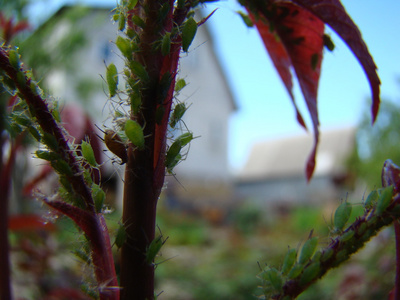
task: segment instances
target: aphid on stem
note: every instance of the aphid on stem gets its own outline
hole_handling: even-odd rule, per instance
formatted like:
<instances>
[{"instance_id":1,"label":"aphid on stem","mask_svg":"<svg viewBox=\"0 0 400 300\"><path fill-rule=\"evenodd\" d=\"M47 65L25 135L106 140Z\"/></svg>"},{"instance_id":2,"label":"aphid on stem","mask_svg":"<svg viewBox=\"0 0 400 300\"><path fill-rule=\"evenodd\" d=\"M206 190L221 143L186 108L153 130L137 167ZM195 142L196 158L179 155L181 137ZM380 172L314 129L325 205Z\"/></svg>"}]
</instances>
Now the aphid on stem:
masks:
<instances>
[{"instance_id":1,"label":"aphid on stem","mask_svg":"<svg viewBox=\"0 0 400 300\"><path fill-rule=\"evenodd\" d=\"M127 150L125 144L119 135L114 131L110 129L106 129L105 131L101 129L96 125L97 128L104 133L104 139L99 136L98 137L102 140L103 140L105 144L110 151L121 159L121 165L126 163L128 160Z\"/></svg>"}]
</instances>

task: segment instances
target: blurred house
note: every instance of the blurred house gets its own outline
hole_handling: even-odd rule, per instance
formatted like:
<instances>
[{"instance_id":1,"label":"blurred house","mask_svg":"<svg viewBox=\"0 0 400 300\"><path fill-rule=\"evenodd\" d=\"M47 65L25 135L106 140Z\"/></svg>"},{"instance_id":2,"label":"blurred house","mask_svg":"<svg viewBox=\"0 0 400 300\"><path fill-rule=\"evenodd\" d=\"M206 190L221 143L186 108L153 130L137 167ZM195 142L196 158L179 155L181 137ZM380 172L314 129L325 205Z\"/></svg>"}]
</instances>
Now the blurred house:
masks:
<instances>
[{"instance_id":1,"label":"blurred house","mask_svg":"<svg viewBox=\"0 0 400 300\"><path fill-rule=\"evenodd\" d=\"M222 203L232 198L232 178L229 171L227 155L228 120L236 108L230 89L214 52L213 44L206 25L201 25L191 46L189 54L182 53L178 78L184 78L188 85L176 97L181 102L185 102L189 108L183 118L182 127L183 132L188 128L196 138L192 141L186 159L175 168L176 175L167 177L168 185L166 202L171 206L196 206L215 202ZM78 103L85 108L96 123L101 126L105 122L106 126L111 126L109 114L113 109L107 101L107 87L100 74L105 78L106 65L113 62L121 72L124 62L114 42L117 35L117 26L111 22L111 8L88 8L64 6L36 31L37 38L42 32L44 48L37 57L43 56L43 50L47 55L47 59L53 58L57 62L65 47L70 48L74 51L69 60L48 71L43 79L52 94L66 103ZM170 132L170 136L180 135L179 131ZM120 82L120 89L125 83Z\"/></svg>"},{"instance_id":2,"label":"blurred house","mask_svg":"<svg viewBox=\"0 0 400 300\"><path fill-rule=\"evenodd\" d=\"M347 175L345 164L346 160L355 146L355 135L356 131L353 127L334 130L321 132L316 161L316 168L312 179L308 184L305 175L305 164L310 154L313 143L312 136L306 135L285 138L258 143L253 148L246 164L239 174L236 185L236 193L239 198L251 200L262 206L274 204L316 204L344 198L349 190L344 185Z\"/></svg>"}]
</instances>

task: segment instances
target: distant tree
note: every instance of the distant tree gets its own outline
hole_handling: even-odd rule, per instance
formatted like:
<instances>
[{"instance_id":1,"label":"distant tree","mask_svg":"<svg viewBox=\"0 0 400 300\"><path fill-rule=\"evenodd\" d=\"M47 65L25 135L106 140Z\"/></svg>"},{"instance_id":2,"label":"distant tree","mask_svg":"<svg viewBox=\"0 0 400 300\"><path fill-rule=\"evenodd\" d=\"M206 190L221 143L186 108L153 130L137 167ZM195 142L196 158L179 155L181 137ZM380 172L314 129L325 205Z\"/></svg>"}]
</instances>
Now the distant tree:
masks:
<instances>
[{"instance_id":1,"label":"distant tree","mask_svg":"<svg viewBox=\"0 0 400 300\"><path fill-rule=\"evenodd\" d=\"M381 185L381 174L382 167L386 159L390 157L392 161L398 165L400 164L400 105L392 101L382 101L378 118L372 127L370 117L366 107L365 107L362 118L357 130L356 139L356 146L348 162L349 170L354 174L356 178L363 179L369 188L375 188Z\"/></svg>"}]
</instances>

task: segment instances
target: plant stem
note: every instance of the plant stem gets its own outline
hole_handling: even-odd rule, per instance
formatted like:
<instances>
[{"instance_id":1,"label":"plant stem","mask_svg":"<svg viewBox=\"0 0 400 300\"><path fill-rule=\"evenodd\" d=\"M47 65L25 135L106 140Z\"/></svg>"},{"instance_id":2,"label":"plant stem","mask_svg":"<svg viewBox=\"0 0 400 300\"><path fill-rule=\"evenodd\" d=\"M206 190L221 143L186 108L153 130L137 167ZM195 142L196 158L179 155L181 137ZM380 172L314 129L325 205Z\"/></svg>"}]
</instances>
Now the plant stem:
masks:
<instances>
[{"instance_id":1,"label":"plant stem","mask_svg":"<svg viewBox=\"0 0 400 300\"><path fill-rule=\"evenodd\" d=\"M145 258L146 251L149 244L154 238L155 234L155 228L156 206L158 196L153 193L152 179L153 175L148 171L152 170L152 164L149 165L149 154L145 151L135 152L134 156L132 147L129 152L129 161L126 167L123 209L123 223L126 230L127 238L121 250L121 299L154 299L154 266L146 263ZM140 171L140 176L135 175L137 171Z\"/></svg>"},{"instance_id":2,"label":"plant stem","mask_svg":"<svg viewBox=\"0 0 400 300\"><path fill-rule=\"evenodd\" d=\"M400 300L400 225L398 220L397 219L394 223L395 234L396 248L396 274L395 279L394 298L396 300Z\"/></svg>"}]
</instances>

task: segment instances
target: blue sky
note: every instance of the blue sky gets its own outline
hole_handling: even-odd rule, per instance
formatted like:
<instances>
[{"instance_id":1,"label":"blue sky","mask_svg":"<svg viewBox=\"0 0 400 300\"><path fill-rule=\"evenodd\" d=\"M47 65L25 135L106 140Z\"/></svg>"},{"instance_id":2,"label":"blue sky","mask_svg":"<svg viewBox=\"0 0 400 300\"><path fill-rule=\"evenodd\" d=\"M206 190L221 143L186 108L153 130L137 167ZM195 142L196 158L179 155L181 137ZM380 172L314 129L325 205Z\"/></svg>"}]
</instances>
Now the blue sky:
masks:
<instances>
[{"instance_id":1,"label":"blue sky","mask_svg":"<svg viewBox=\"0 0 400 300\"><path fill-rule=\"evenodd\" d=\"M229 161L234 170L239 169L245 162L254 143L269 139L298 134L308 134L296 123L293 106L267 54L255 29L247 28L235 11L242 9L235 0L222 1L207 4L207 12L219 7L217 12L210 18L209 23L217 50L217 54L224 69L239 109L232 117L230 124L229 147ZM318 104L320 115L321 130L332 129L336 127L353 126L357 124L364 106L370 96L370 89L366 78L360 66L345 44L328 28L336 47L333 53L326 52L322 67ZM366 0L360 1L342 0L343 5L360 29L378 68L378 73L382 82L381 90L382 98L399 101L400 62L398 53L400 48L399 36L400 20L397 15L400 10L400 0ZM58 1L42 0L40 2L50 12L62 3L74 3L79 2L96 4L115 5L115 0ZM310 123L303 99L296 81L295 96L308 125Z\"/></svg>"}]
</instances>

